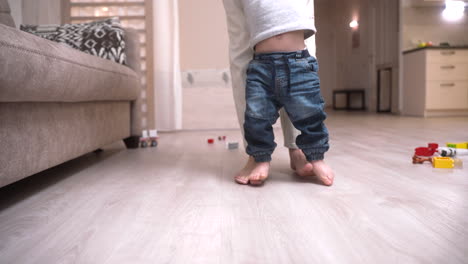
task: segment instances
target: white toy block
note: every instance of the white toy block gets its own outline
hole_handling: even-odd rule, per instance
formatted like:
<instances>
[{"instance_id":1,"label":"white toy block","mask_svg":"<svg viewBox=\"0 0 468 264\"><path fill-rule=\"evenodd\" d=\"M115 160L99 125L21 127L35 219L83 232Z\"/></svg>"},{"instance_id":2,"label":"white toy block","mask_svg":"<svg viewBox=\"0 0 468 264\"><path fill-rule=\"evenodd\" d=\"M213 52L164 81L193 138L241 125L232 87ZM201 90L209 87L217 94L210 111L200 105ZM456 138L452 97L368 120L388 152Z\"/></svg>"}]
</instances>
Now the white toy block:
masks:
<instances>
[{"instance_id":1,"label":"white toy block","mask_svg":"<svg viewBox=\"0 0 468 264\"><path fill-rule=\"evenodd\" d=\"M158 136L157 130L150 130L149 132L149 136L153 138L159 137Z\"/></svg>"},{"instance_id":2,"label":"white toy block","mask_svg":"<svg viewBox=\"0 0 468 264\"><path fill-rule=\"evenodd\" d=\"M239 143L237 142L227 142L226 144L226 148L230 150L237 149L239 147Z\"/></svg>"}]
</instances>

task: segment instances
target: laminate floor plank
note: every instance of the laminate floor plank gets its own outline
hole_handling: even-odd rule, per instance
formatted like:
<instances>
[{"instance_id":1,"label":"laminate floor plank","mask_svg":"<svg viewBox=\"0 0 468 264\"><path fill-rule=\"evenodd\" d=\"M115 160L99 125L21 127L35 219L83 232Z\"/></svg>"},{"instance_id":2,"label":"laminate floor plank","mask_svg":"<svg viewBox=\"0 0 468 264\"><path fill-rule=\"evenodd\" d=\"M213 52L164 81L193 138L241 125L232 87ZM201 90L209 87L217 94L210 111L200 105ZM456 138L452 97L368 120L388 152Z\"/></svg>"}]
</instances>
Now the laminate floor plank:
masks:
<instances>
[{"instance_id":1,"label":"laminate floor plank","mask_svg":"<svg viewBox=\"0 0 468 264\"><path fill-rule=\"evenodd\" d=\"M468 156L463 157L465 167L461 169L434 169L429 164L415 165L410 162L414 148L432 142L444 143L468 141L468 118L415 118L372 114L331 112L327 121L331 137L331 149L326 155L326 161L336 172L336 182L331 188L320 185L313 179L300 179L290 170L287 150L283 146L281 130L275 129L278 147L273 156L270 177L263 187L238 186L232 178L247 160L243 150L227 150L222 140L208 145L205 139L226 135L228 140L242 142L240 132L236 130L189 131L161 133L158 148L127 150L119 142L109 146L100 154L91 153L0 189L0 263L269 263L468 263Z\"/></svg>"}]
</instances>

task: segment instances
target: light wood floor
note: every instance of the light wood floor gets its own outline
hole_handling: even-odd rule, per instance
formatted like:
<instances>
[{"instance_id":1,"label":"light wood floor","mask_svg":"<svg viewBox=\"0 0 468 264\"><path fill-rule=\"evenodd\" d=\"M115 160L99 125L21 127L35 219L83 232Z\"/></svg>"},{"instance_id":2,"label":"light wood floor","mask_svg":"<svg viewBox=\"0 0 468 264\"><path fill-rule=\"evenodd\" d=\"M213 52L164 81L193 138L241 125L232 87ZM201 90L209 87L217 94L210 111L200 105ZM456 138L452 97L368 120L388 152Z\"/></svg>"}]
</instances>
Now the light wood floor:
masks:
<instances>
[{"instance_id":1,"label":"light wood floor","mask_svg":"<svg viewBox=\"0 0 468 264\"><path fill-rule=\"evenodd\" d=\"M227 151L221 143L207 145L206 138L225 134L230 140L241 140L238 130L163 133L158 148L127 150L119 144L113 145L100 154L89 154L0 190L0 263L273 263L468 263L468 158L464 159L466 168L449 170L431 168L429 164L413 166L411 159L413 149L429 142L468 141L468 118L443 118L425 119L366 114L331 114L328 119L332 148L325 158L336 171L335 185L330 188L315 184L313 180L299 180L289 168L287 152L282 146L275 152L269 181L261 189L234 184L232 176L243 164L245 156L242 150ZM276 130L279 147L282 143L280 131Z\"/></svg>"}]
</instances>

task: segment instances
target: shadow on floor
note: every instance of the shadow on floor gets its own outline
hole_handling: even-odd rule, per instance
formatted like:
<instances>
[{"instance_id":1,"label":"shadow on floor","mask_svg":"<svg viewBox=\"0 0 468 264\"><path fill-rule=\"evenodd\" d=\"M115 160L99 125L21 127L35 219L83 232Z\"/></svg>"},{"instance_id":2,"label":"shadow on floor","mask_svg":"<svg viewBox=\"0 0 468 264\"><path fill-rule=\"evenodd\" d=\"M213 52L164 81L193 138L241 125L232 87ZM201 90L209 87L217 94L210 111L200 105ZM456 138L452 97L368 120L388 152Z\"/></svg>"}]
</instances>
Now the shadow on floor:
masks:
<instances>
[{"instance_id":1,"label":"shadow on floor","mask_svg":"<svg viewBox=\"0 0 468 264\"><path fill-rule=\"evenodd\" d=\"M109 158L122 151L124 149L109 149L102 151L92 152L66 162L38 173L13 183L0 188L0 211L4 210L17 203L35 194L36 193L48 188L92 166Z\"/></svg>"},{"instance_id":2,"label":"shadow on floor","mask_svg":"<svg viewBox=\"0 0 468 264\"><path fill-rule=\"evenodd\" d=\"M271 171L271 178L270 180L276 181L289 182L293 182L303 184L304 183L314 184L322 186L327 186L323 184L323 183L319 178L314 176L302 177L298 175L294 172L291 170L284 170L280 171ZM274 174L281 174L281 176L278 176Z\"/></svg>"}]
</instances>

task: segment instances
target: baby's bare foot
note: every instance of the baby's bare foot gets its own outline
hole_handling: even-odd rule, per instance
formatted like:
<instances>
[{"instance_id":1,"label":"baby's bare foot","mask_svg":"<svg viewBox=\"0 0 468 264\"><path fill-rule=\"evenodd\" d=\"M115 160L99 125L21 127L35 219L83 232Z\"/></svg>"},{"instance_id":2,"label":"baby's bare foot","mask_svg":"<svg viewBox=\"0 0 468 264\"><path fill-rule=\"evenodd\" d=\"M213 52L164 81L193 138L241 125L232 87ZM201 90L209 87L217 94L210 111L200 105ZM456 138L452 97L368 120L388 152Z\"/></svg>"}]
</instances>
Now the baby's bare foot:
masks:
<instances>
[{"instance_id":1,"label":"baby's bare foot","mask_svg":"<svg viewBox=\"0 0 468 264\"><path fill-rule=\"evenodd\" d=\"M268 176L270 163L268 162L256 162L252 156L249 156L249 159L244 167L235 177L235 182L242 184L249 184L249 181L253 185L260 185L265 181Z\"/></svg>"},{"instance_id":2,"label":"baby's bare foot","mask_svg":"<svg viewBox=\"0 0 468 264\"><path fill-rule=\"evenodd\" d=\"M307 161L303 152L299 149L289 149L290 161L290 163L291 169L295 171L298 176L304 177L311 176L315 176L315 174L313 170L313 165L309 162Z\"/></svg>"},{"instance_id":3,"label":"baby's bare foot","mask_svg":"<svg viewBox=\"0 0 468 264\"><path fill-rule=\"evenodd\" d=\"M330 186L333 184L334 178L334 174L331 168L322 160L317 160L319 161L312 161L311 163L313 166L313 171L315 174L325 185Z\"/></svg>"}]
</instances>

